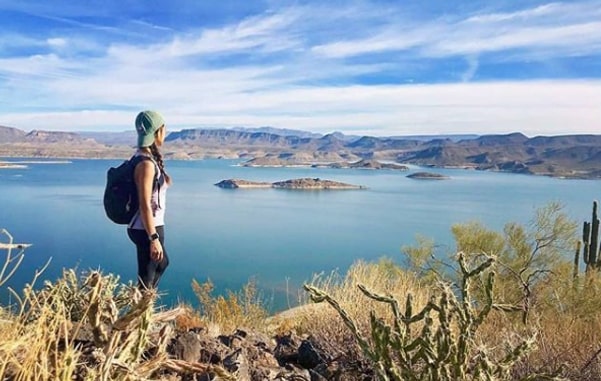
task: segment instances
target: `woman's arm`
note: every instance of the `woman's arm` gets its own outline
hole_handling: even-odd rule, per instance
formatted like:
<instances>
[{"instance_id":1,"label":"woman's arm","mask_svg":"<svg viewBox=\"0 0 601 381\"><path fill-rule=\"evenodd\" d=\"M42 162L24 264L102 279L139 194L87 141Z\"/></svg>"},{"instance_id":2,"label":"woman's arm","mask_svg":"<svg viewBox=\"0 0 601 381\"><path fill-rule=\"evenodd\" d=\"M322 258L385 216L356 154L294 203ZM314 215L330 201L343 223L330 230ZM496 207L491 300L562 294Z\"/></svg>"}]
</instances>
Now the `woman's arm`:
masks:
<instances>
[{"instance_id":1,"label":"woman's arm","mask_svg":"<svg viewBox=\"0 0 601 381\"><path fill-rule=\"evenodd\" d=\"M153 187L153 183L155 175L155 166L153 162L149 160L144 160L137 164L134 173L134 178L138 194L140 218L149 237L156 233L151 202ZM163 254L163 250L159 239L150 240L150 255L151 259L158 261L162 260Z\"/></svg>"}]
</instances>

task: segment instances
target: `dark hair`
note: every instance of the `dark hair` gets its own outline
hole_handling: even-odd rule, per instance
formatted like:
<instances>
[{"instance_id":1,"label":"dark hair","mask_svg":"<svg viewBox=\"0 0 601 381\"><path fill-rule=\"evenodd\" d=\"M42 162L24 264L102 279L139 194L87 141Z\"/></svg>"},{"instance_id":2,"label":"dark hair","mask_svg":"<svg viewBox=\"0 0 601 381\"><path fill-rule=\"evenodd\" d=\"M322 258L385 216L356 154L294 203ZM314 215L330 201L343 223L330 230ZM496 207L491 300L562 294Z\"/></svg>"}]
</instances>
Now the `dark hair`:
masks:
<instances>
[{"instance_id":1,"label":"dark hair","mask_svg":"<svg viewBox=\"0 0 601 381\"><path fill-rule=\"evenodd\" d=\"M166 173L164 164L163 157L158 147L154 142L150 147L149 147L154 160L155 160L160 170L160 171L165 177L167 184L171 184L171 177Z\"/></svg>"}]
</instances>

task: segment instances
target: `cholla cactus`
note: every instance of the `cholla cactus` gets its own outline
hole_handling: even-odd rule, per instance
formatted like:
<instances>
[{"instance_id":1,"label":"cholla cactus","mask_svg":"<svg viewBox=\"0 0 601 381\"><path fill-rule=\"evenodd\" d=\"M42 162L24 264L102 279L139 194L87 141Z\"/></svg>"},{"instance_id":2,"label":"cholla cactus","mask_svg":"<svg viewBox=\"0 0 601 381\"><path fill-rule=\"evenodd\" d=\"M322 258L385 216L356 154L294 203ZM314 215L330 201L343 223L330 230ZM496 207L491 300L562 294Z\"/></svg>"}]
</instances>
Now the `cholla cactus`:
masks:
<instances>
[{"instance_id":1,"label":"cholla cactus","mask_svg":"<svg viewBox=\"0 0 601 381\"><path fill-rule=\"evenodd\" d=\"M440 283L439 292L419 311L414 311L412 294L408 294L405 303L404 313L401 309L399 301L392 297L376 294L359 285L359 289L368 297L377 301L389 304L393 314L393 323L389 324L371 312L371 338L363 337L356 325L336 300L317 288L309 285L304 286L315 302L327 302L337 311L357 341L363 352L372 363L378 379L383 381L420 380L508 380L513 367L534 345L534 338L529 338L507 351L502 358L491 358L486 347L478 344L476 335L479 328L493 308L508 311L518 310L515 307L495 304L493 298L494 273L489 269L494 262L494 258L488 257L472 268L468 268L467 261L463 253L458 253L457 258L461 272L461 278L457 293L452 290L450 284ZM484 299L477 304L472 301L472 281L484 276ZM534 375L527 378L537 377L541 379L560 380L554 375ZM414 327L420 331L413 333Z\"/></svg>"}]
</instances>

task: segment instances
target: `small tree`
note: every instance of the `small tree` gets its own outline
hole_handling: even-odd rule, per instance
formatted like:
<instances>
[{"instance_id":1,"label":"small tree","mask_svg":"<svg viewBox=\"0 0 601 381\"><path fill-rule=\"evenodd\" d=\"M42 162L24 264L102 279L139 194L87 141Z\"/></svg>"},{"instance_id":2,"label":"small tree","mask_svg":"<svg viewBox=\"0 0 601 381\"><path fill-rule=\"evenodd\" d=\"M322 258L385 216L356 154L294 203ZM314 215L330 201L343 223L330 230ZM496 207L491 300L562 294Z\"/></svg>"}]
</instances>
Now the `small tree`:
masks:
<instances>
[{"instance_id":1,"label":"small tree","mask_svg":"<svg viewBox=\"0 0 601 381\"><path fill-rule=\"evenodd\" d=\"M576 240L576 223L568 218L561 204L554 202L536 210L534 217L526 227L517 223L507 223L502 233L491 230L479 223L473 222L453 225L452 230L457 250L465 253L466 261L477 261L482 254L497 257L497 280L495 284L495 295L505 304L520 306L523 320L526 321L529 311L537 304L537 291L542 292L538 286L544 285L552 274L563 273L558 270L568 262L568 254L573 252ZM423 261L424 249L409 247L402 250L407 256L414 257L418 254L423 256L409 262L423 264L419 271L430 270L435 272L446 279L456 279L461 274L451 260L437 257L439 253L431 252L431 262ZM485 297L484 280L473 281L475 296L478 300Z\"/></svg>"}]
</instances>

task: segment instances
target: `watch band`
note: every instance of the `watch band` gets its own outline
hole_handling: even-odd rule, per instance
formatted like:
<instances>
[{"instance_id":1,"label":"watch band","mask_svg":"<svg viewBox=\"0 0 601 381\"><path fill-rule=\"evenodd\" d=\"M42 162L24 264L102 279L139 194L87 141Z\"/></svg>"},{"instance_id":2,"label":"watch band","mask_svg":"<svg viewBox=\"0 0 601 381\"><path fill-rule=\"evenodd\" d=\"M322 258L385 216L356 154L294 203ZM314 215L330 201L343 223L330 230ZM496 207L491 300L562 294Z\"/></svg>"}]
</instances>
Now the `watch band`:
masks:
<instances>
[{"instance_id":1,"label":"watch band","mask_svg":"<svg viewBox=\"0 0 601 381\"><path fill-rule=\"evenodd\" d=\"M153 233L153 234L149 236L149 241L153 241L158 239L160 238L158 233Z\"/></svg>"}]
</instances>

